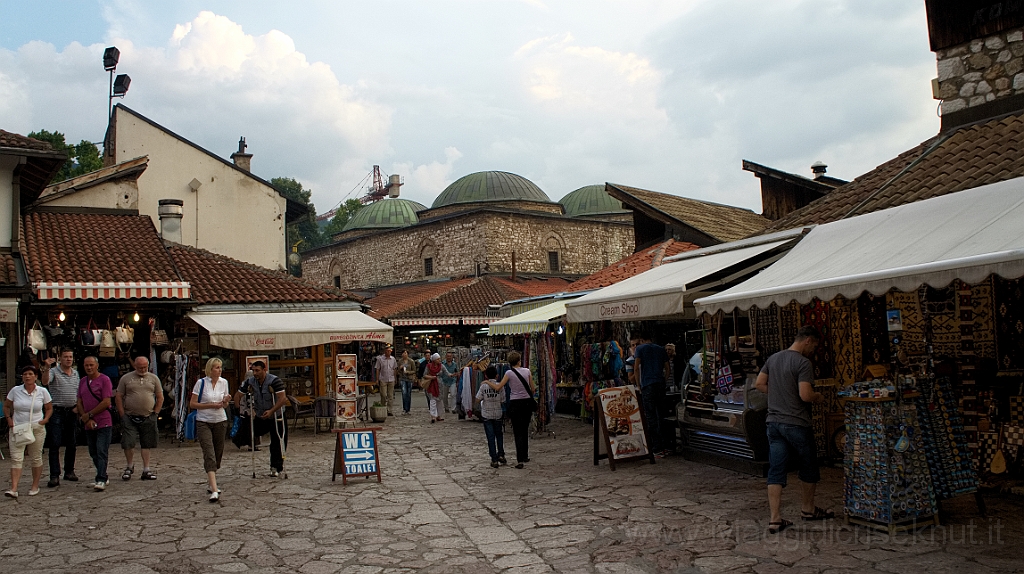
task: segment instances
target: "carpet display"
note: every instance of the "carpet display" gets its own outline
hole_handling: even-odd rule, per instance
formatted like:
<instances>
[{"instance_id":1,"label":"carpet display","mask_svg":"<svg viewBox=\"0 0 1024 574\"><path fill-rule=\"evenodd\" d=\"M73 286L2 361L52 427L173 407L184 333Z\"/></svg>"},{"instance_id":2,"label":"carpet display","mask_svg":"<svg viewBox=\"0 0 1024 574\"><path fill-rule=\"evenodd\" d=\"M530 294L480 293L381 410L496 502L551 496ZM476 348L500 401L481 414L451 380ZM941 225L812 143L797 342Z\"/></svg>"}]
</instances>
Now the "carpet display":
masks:
<instances>
[{"instance_id":1,"label":"carpet display","mask_svg":"<svg viewBox=\"0 0 1024 574\"><path fill-rule=\"evenodd\" d=\"M974 343L976 356L980 359L996 359L996 334L993 295L993 282L991 276L981 283L972 287L972 295L974 311Z\"/></svg>"},{"instance_id":2,"label":"carpet display","mask_svg":"<svg viewBox=\"0 0 1024 574\"><path fill-rule=\"evenodd\" d=\"M829 303L815 299L810 304L801 306L802 326L812 326L816 328L821 336L820 342L814 353L810 358L814 367L815 379L825 379L834 377L832 341L829 313L830 309Z\"/></svg>"},{"instance_id":3,"label":"carpet display","mask_svg":"<svg viewBox=\"0 0 1024 574\"><path fill-rule=\"evenodd\" d=\"M798 303L793 302L785 306L779 307L779 317L781 345L781 349L788 348L794 340L798 330L802 325L801 309Z\"/></svg>"},{"instance_id":4,"label":"carpet display","mask_svg":"<svg viewBox=\"0 0 1024 574\"><path fill-rule=\"evenodd\" d=\"M856 382L861 372L857 359L858 353L855 352L855 348L859 348L859 323L856 332L854 328L853 307L844 298L838 298L831 303L829 315L832 353L833 359L833 376L841 386L848 386Z\"/></svg>"},{"instance_id":5,"label":"carpet display","mask_svg":"<svg viewBox=\"0 0 1024 574\"><path fill-rule=\"evenodd\" d=\"M888 365L890 361L890 344L888 336L887 317L887 301L885 296L877 297L865 292L857 300L860 325L863 360L865 365L874 364L881 364Z\"/></svg>"},{"instance_id":6,"label":"carpet display","mask_svg":"<svg viewBox=\"0 0 1024 574\"><path fill-rule=\"evenodd\" d=\"M764 309L752 308L751 313L757 340L757 345L763 357L767 357L783 349L780 335L779 322L779 309L777 305L771 304L768 308Z\"/></svg>"},{"instance_id":7,"label":"carpet display","mask_svg":"<svg viewBox=\"0 0 1024 574\"><path fill-rule=\"evenodd\" d=\"M1008 280L996 277L994 289L997 359L999 369L1004 371L1024 369L1024 287L1021 280Z\"/></svg>"},{"instance_id":8,"label":"carpet display","mask_svg":"<svg viewBox=\"0 0 1024 574\"><path fill-rule=\"evenodd\" d=\"M941 500L976 491L979 482L974 464L974 457L969 448L958 398L954 394L952 380L948 377L937 377L933 381L925 379L917 381L921 395L915 402L920 414L921 434L936 497Z\"/></svg>"}]
</instances>

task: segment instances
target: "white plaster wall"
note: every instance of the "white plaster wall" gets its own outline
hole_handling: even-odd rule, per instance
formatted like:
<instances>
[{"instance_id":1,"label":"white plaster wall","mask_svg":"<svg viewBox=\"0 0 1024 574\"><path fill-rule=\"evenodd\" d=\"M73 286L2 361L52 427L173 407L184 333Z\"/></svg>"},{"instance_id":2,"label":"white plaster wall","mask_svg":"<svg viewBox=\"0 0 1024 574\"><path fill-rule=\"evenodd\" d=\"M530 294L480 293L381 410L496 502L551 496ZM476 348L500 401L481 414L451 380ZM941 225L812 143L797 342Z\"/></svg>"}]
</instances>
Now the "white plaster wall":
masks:
<instances>
[{"instance_id":1,"label":"white plaster wall","mask_svg":"<svg viewBox=\"0 0 1024 574\"><path fill-rule=\"evenodd\" d=\"M46 206L77 207L85 206L96 207L114 207L120 209L138 209L138 190L134 180L119 180L101 183L65 196L44 201ZM155 225L159 228L159 221L153 217Z\"/></svg>"},{"instance_id":2,"label":"white plaster wall","mask_svg":"<svg viewBox=\"0 0 1024 574\"><path fill-rule=\"evenodd\" d=\"M13 173L19 162L19 158L14 156L0 155L0 247L9 249L12 245L13 217Z\"/></svg>"},{"instance_id":3,"label":"white plaster wall","mask_svg":"<svg viewBox=\"0 0 1024 574\"><path fill-rule=\"evenodd\" d=\"M286 260L285 237L286 200L272 188L231 167L123 110L116 110L116 161L120 162L144 155L149 155L148 167L138 180L138 209L141 215L149 215L159 230L158 201L162 199L183 199L182 243L271 269L284 269ZM196 193L189 186L194 177L202 184Z\"/></svg>"}]
</instances>

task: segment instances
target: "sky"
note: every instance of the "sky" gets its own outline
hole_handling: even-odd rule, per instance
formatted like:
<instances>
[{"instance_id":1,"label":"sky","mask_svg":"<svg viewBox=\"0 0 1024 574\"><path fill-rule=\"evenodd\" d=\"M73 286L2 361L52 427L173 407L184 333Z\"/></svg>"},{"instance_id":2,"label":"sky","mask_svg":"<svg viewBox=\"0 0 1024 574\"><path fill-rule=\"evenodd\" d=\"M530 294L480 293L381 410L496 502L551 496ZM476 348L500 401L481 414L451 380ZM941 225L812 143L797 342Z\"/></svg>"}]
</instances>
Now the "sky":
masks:
<instances>
[{"instance_id":1,"label":"sky","mask_svg":"<svg viewBox=\"0 0 1024 574\"><path fill-rule=\"evenodd\" d=\"M364 0L260 1L0 0L0 129L22 134L41 129L63 132L69 142L101 141L106 127L108 76L102 69L102 51L113 44L122 52L117 70L133 79L122 104L226 159L245 135L254 173L266 179L292 176L310 190L318 212L324 213L345 199L362 195L373 164L404 179L401 195L429 206L446 185L470 173L492 170L514 172L534 182L555 201L581 186L611 182L761 211L759 181L740 167L744 159L807 177L815 160L827 163L829 176L850 180L937 133L940 123L929 85L936 72L922 1L860 0Z\"/></svg>"}]
</instances>

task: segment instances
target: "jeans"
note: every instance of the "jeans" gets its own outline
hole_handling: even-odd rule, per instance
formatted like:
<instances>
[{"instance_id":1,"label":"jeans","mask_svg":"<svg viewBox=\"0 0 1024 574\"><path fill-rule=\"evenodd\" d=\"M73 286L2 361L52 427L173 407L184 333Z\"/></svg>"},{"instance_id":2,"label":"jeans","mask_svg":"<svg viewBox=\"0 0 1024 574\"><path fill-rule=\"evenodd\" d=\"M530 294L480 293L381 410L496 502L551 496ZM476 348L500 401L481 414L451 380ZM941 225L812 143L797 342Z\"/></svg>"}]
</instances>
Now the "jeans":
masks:
<instances>
[{"instance_id":1,"label":"jeans","mask_svg":"<svg viewBox=\"0 0 1024 574\"><path fill-rule=\"evenodd\" d=\"M106 427L97 429L85 431L88 446L88 450L96 469L96 481L108 482L107 472L108 454L113 432L113 427Z\"/></svg>"},{"instance_id":2,"label":"jeans","mask_svg":"<svg viewBox=\"0 0 1024 574\"><path fill-rule=\"evenodd\" d=\"M820 481L820 475L816 453L816 445L812 427L808 427L775 422L767 422L767 433L769 444L769 470L766 484L786 486L791 455L795 456L798 464L798 477L802 482L814 484Z\"/></svg>"},{"instance_id":3,"label":"jeans","mask_svg":"<svg viewBox=\"0 0 1024 574\"><path fill-rule=\"evenodd\" d=\"M665 449L661 428L661 421L660 408L665 399L665 387L664 383L653 383L641 388L641 393L645 419L644 423L648 431L647 435L651 443L650 448L651 452L659 452Z\"/></svg>"},{"instance_id":4,"label":"jeans","mask_svg":"<svg viewBox=\"0 0 1024 574\"><path fill-rule=\"evenodd\" d=\"M500 419L483 419L483 425L486 435L491 462L497 462L499 457L505 457L503 442L503 421Z\"/></svg>"},{"instance_id":5,"label":"jeans","mask_svg":"<svg viewBox=\"0 0 1024 574\"><path fill-rule=\"evenodd\" d=\"M270 446L270 465L279 472L283 470L284 460L282 453L282 441L278 436L276 426L281 424L272 416L266 420L258 417L254 419L254 432L255 436L260 437L270 432L271 445ZM284 437L284 448L287 449L287 419L285 416L284 420L285 428L283 433Z\"/></svg>"},{"instance_id":6,"label":"jeans","mask_svg":"<svg viewBox=\"0 0 1024 574\"><path fill-rule=\"evenodd\" d=\"M48 459L49 459L50 478L58 478L61 474L61 470L59 451L60 447L65 447L64 460L64 475L75 475L76 449L77 440L76 433L78 417L72 411L73 407L59 407L55 406L50 419L46 426L49 443Z\"/></svg>"},{"instance_id":7,"label":"jeans","mask_svg":"<svg viewBox=\"0 0 1024 574\"><path fill-rule=\"evenodd\" d=\"M532 409L530 408L528 399L517 399L509 402L508 407L508 413L511 420L516 448L516 452L517 462L524 463L528 461L529 457L529 428L533 413Z\"/></svg>"},{"instance_id":8,"label":"jeans","mask_svg":"<svg viewBox=\"0 0 1024 574\"><path fill-rule=\"evenodd\" d=\"M409 379L402 379L400 382L401 386L403 411L407 413L410 412L411 407L412 393L413 381Z\"/></svg>"}]
</instances>

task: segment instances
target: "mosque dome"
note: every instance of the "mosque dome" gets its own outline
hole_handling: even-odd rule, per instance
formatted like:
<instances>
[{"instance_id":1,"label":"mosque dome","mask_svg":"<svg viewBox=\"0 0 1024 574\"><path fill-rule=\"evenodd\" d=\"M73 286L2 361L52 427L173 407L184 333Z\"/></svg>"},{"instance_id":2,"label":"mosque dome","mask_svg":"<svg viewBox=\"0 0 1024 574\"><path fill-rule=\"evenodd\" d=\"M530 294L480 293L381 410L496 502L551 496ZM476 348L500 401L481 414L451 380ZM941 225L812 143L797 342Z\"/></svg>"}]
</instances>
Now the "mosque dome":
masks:
<instances>
[{"instance_id":1,"label":"mosque dome","mask_svg":"<svg viewBox=\"0 0 1024 574\"><path fill-rule=\"evenodd\" d=\"M623 208L621 202L611 197L605 190L605 184L584 186L571 192L558 201L564 206L566 216L575 217L629 213L629 211Z\"/></svg>"},{"instance_id":2,"label":"mosque dome","mask_svg":"<svg viewBox=\"0 0 1024 574\"><path fill-rule=\"evenodd\" d=\"M527 179L512 173L496 171L488 171L469 174L457 180L447 187L433 202L432 209L456 204L484 202L507 201L533 201L551 203L550 198L537 186Z\"/></svg>"},{"instance_id":3,"label":"mosque dome","mask_svg":"<svg viewBox=\"0 0 1024 574\"><path fill-rule=\"evenodd\" d=\"M386 229L404 227L418 223L417 212L427 209L423 204L405 199L395 198L393 199L384 199L367 205L358 210L345 225L342 231L349 231L359 229Z\"/></svg>"}]
</instances>

